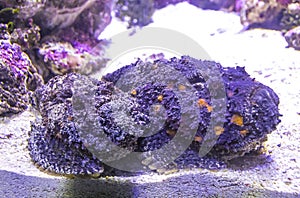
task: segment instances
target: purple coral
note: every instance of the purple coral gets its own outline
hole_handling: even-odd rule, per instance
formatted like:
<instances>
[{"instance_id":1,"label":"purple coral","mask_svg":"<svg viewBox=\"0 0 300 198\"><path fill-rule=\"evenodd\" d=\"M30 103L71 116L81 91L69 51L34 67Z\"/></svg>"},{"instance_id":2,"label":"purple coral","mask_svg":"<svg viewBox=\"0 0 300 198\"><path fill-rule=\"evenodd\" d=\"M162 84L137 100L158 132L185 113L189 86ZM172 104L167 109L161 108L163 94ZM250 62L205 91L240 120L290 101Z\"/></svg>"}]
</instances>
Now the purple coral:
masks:
<instances>
[{"instance_id":1,"label":"purple coral","mask_svg":"<svg viewBox=\"0 0 300 198\"><path fill-rule=\"evenodd\" d=\"M290 0L278 0L276 1L282 5L286 6L294 1Z\"/></svg>"},{"instance_id":2,"label":"purple coral","mask_svg":"<svg viewBox=\"0 0 300 198\"><path fill-rule=\"evenodd\" d=\"M31 62L28 56L23 52L18 44L12 44L7 40L0 40L0 100L1 98L0 107L0 116L8 115L14 113L18 113L26 109L29 102L30 96L29 92L35 89L41 81L40 77L36 73L36 71Z\"/></svg>"},{"instance_id":3,"label":"purple coral","mask_svg":"<svg viewBox=\"0 0 300 198\"><path fill-rule=\"evenodd\" d=\"M24 82L27 73L31 64L31 63L28 57L21 51L21 47L19 45L15 44L10 44L10 43L6 41L2 41L0 46L1 60L3 63L9 67L15 77L22 82Z\"/></svg>"},{"instance_id":4,"label":"purple coral","mask_svg":"<svg viewBox=\"0 0 300 198\"><path fill-rule=\"evenodd\" d=\"M98 68L103 66L106 61L107 60L100 55L101 51L97 51L99 48L92 48L89 44L76 41L72 41L73 45L68 42L48 42L43 44L38 53L43 59L43 63L53 74L57 75L61 75L72 72L76 72L84 74L89 74Z\"/></svg>"}]
</instances>

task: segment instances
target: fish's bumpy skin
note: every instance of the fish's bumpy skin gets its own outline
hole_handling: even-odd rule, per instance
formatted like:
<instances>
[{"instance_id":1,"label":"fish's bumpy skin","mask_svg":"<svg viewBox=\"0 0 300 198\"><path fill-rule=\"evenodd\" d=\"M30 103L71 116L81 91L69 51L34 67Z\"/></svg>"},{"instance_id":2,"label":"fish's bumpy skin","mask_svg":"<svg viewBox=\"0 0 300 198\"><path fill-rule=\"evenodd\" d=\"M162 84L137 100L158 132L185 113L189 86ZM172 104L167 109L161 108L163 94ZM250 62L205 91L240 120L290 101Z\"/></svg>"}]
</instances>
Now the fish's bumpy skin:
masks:
<instances>
[{"instance_id":1,"label":"fish's bumpy skin","mask_svg":"<svg viewBox=\"0 0 300 198\"><path fill-rule=\"evenodd\" d=\"M250 77L242 67L235 68L226 68L222 71L227 95L227 108L226 121L224 124L224 129L213 149L211 150L210 155L216 156L220 158L228 160L240 156L242 156L246 153L260 149L262 143L267 139L267 135L276 129L277 124L280 122L279 117L280 115L278 110L279 98L272 89L256 81Z\"/></svg>"},{"instance_id":2,"label":"fish's bumpy skin","mask_svg":"<svg viewBox=\"0 0 300 198\"><path fill-rule=\"evenodd\" d=\"M98 176L103 170L102 163L91 154L84 146L76 130L75 124L73 120L72 97L73 93L72 90L74 81L82 77L78 74L71 74L64 76L57 76L53 78L45 85L36 90L36 96L39 110L41 113L42 118L34 123L32 125L32 129L29 135L28 146L32 159L36 165L42 169L52 173L67 175L79 175L83 176L88 175Z\"/></svg>"},{"instance_id":3,"label":"fish's bumpy skin","mask_svg":"<svg viewBox=\"0 0 300 198\"><path fill-rule=\"evenodd\" d=\"M218 126L216 133L219 137L215 145L205 158L201 158L197 155L202 142L207 132L207 126L209 125L211 108L209 92L204 79L196 70L198 66L188 57L183 57L179 59L174 58L167 62L159 61L156 64L160 62L167 64L183 74L197 91L197 96L200 102L199 115L199 125L195 140L190 148L175 161L180 166L191 166L192 164L197 167L210 168L217 168L224 167L224 163L215 160L229 160L236 157L242 156L246 153L260 149L268 134L272 131L276 129L276 125L280 122L278 109L279 99L272 89L252 79L242 67L232 68L224 68L219 64L209 61L200 61L201 66L207 66L212 63L218 69L222 76L227 96L227 112L225 116L225 121L223 126ZM163 128L152 136L138 138L138 146L137 151L143 152L160 148L166 143L170 141L175 134L180 120L180 111L175 111L181 108L176 101L176 96L165 89L158 89L158 86L152 84L148 90L152 89L151 93L143 91L145 88L136 88L136 97L140 106L146 107L157 102L157 96L161 94L163 99L162 102L167 109L168 115L172 115L165 124ZM126 66L110 74L104 76L104 80L116 83L121 76L132 68L138 66L139 62ZM131 84L129 78L127 84ZM173 110L168 112L168 109Z\"/></svg>"},{"instance_id":4,"label":"fish's bumpy skin","mask_svg":"<svg viewBox=\"0 0 300 198\"><path fill-rule=\"evenodd\" d=\"M220 64L210 61L196 61L189 57L185 56L180 59L174 58L169 61L161 60L151 63L146 63L150 66L168 65L178 71L195 88L199 114L197 132L189 148L165 168L191 168L195 167L211 169L218 169L226 167L226 161L236 157L242 156L246 153L260 149L262 143L270 132L275 129L276 125L280 122L278 108L279 99L272 89L252 79L242 67L232 68L223 68ZM96 105L95 121L99 121L101 129L114 144L135 152L143 152L147 156L147 152L160 149L167 143L171 141L180 125L181 115L181 109L178 98L172 89L172 85L164 85L159 82L152 82L134 87L130 90L129 114L136 124L146 125L150 123L154 126L161 126L157 129L150 128L151 135L139 136L126 131L114 117L114 113L108 103L112 101L115 89L120 91L117 85L119 79L133 68L145 63L138 60L136 63L126 66L112 73L105 75L102 80L97 83L98 89L95 99ZM42 168L49 171L61 174L85 175L96 173L100 174L103 170L101 162L92 155L83 144L74 125L72 107L72 89L74 80L81 78L79 74L69 74L65 76L58 76L50 80L48 84L38 90L37 94L42 120L33 124L29 142L29 150L34 162ZM227 112L223 118L216 118L224 120L224 125L215 127L215 133L219 136L217 142L206 156L200 157L198 153L207 132L211 113L213 111L207 83L197 68L199 64L203 67L214 66L221 74L227 97ZM165 114L165 122L161 125L160 112ZM125 129L130 129L129 123L124 122ZM132 82L130 78L125 78L129 86ZM185 87L180 85L179 90L185 91ZM147 158L142 163L147 166Z\"/></svg>"}]
</instances>

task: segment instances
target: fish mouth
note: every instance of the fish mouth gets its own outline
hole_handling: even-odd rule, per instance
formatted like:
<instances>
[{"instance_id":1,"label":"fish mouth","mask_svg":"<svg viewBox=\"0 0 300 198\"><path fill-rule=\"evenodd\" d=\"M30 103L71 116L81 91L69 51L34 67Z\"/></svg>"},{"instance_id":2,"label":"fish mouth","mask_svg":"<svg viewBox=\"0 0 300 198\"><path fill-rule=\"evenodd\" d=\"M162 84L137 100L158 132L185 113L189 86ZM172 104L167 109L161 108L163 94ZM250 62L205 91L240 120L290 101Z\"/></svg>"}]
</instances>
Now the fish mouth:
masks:
<instances>
[{"instance_id":1,"label":"fish mouth","mask_svg":"<svg viewBox=\"0 0 300 198\"><path fill-rule=\"evenodd\" d=\"M270 88L266 86L261 87L261 86L254 89L255 90L251 93L250 100L253 102L259 102L261 101L268 102L269 105L273 104L273 105L277 107L279 104L279 98L277 94Z\"/></svg>"}]
</instances>

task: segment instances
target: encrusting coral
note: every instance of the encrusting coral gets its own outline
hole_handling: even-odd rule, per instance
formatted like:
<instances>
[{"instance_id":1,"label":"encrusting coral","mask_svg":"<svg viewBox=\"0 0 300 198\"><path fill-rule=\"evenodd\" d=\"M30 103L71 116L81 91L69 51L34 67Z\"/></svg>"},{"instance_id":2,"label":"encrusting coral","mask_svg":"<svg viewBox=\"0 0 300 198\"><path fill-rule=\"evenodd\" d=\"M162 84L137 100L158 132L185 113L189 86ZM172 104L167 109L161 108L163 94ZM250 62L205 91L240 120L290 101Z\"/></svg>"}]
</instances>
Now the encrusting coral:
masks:
<instances>
[{"instance_id":1,"label":"encrusting coral","mask_svg":"<svg viewBox=\"0 0 300 198\"><path fill-rule=\"evenodd\" d=\"M1 28L0 51L0 99L1 97L0 106L0 116L4 116L18 113L24 111L28 106L31 100L31 94L38 86L42 84L42 80L41 76L37 74L37 72L35 68L32 64L27 54L22 51L21 46L15 43L11 43L9 39L10 38L9 33L6 32L7 26L2 24Z\"/></svg>"},{"instance_id":2,"label":"encrusting coral","mask_svg":"<svg viewBox=\"0 0 300 198\"><path fill-rule=\"evenodd\" d=\"M292 47L297 50L300 50L300 26L298 26L294 28L285 33L284 36L287 42L289 47Z\"/></svg>"},{"instance_id":3,"label":"encrusting coral","mask_svg":"<svg viewBox=\"0 0 300 198\"><path fill-rule=\"evenodd\" d=\"M280 12L283 8L283 6L276 0L269 0L265 1L261 0L245 0L241 9L240 13L241 19L241 23L246 26L252 26L250 25L260 24L273 25L277 19Z\"/></svg>"},{"instance_id":4,"label":"encrusting coral","mask_svg":"<svg viewBox=\"0 0 300 198\"><path fill-rule=\"evenodd\" d=\"M280 26L284 29L283 30L287 31L296 27L300 25L300 18L299 20L300 14L300 2L297 2L293 3L287 4L286 8L283 13L283 15L280 22Z\"/></svg>"},{"instance_id":5,"label":"encrusting coral","mask_svg":"<svg viewBox=\"0 0 300 198\"><path fill-rule=\"evenodd\" d=\"M84 44L78 45L74 45L74 48L70 43L66 42L62 42L56 43L47 42L42 45L37 54L43 59L43 63L55 74L61 75L72 72L75 72L83 74L90 74L97 69L105 66L106 60L105 58L101 57L101 54L93 53L92 49L88 46L82 45Z\"/></svg>"},{"instance_id":6,"label":"encrusting coral","mask_svg":"<svg viewBox=\"0 0 300 198\"><path fill-rule=\"evenodd\" d=\"M103 51L102 46L106 42L101 42L97 39L100 34L111 21L111 11L113 3L109 0L103 1L95 0L49 1L33 1L29 0L21 1L8 1L2 0L0 3L0 9L1 23L9 25L10 39L12 43L17 43L22 46L22 50L29 55L32 62L43 77L47 81L52 77L56 75L61 75L70 72L76 72L85 74L89 74L93 71L103 67L106 60L101 56ZM56 55L64 50L68 55L68 57Z\"/></svg>"}]
</instances>

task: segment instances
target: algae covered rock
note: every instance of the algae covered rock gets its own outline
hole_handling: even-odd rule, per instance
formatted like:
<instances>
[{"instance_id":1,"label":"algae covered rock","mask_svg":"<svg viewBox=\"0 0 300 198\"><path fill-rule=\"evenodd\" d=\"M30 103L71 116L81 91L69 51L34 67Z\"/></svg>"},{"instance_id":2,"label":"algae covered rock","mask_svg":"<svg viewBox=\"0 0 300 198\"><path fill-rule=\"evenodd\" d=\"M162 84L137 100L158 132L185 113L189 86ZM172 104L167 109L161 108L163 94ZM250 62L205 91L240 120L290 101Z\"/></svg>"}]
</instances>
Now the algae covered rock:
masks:
<instances>
[{"instance_id":1,"label":"algae covered rock","mask_svg":"<svg viewBox=\"0 0 300 198\"><path fill-rule=\"evenodd\" d=\"M280 13L283 10L284 6L280 1L274 0L244 0L242 4L240 13L241 21L242 24L247 27L255 25L259 25L271 27L272 28L278 26L278 23L281 17Z\"/></svg>"},{"instance_id":2,"label":"algae covered rock","mask_svg":"<svg viewBox=\"0 0 300 198\"><path fill-rule=\"evenodd\" d=\"M68 73L74 72L84 74L90 74L94 71L104 66L107 60L99 54L101 50L96 51L91 48L91 46L80 43L74 43L74 48L70 43L66 42L47 42L42 45L38 51L38 56L40 56L44 65L55 75L62 75Z\"/></svg>"},{"instance_id":3,"label":"algae covered rock","mask_svg":"<svg viewBox=\"0 0 300 198\"><path fill-rule=\"evenodd\" d=\"M152 16L155 10L154 4L154 0L147 0L143 1L135 0L131 1L125 0L118 0L116 3L114 10L115 10L116 15L120 20L125 21L128 23L128 28L136 26L142 27L147 25L151 23L152 21Z\"/></svg>"},{"instance_id":4,"label":"algae covered rock","mask_svg":"<svg viewBox=\"0 0 300 198\"><path fill-rule=\"evenodd\" d=\"M280 21L280 25L283 29L283 30L287 31L292 29L300 25L300 19L299 21L300 13L300 2L294 1L296 2L291 2L288 4L287 5L283 13L283 15Z\"/></svg>"},{"instance_id":5,"label":"algae covered rock","mask_svg":"<svg viewBox=\"0 0 300 198\"><path fill-rule=\"evenodd\" d=\"M91 80L77 74L70 74L63 76L56 76L45 85L39 88L36 93L41 118L32 124L28 147L33 161L44 170L60 174L71 175L100 175L109 166L123 170L141 172L153 170L159 171L170 168L183 168L190 167L197 168L218 169L226 167L226 161L260 149L268 134L272 132L280 121L278 107L279 99L273 90L250 77L243 67L226 68L212 61L203 61L184 56L180 59L162 60L151 62L145 62L139 61L104 76L101 81ZM207 79L207 75L200 72L199 68L215 68L215 72L220 74L221 82L216 82L213 74L209 75L212 81ZM201 147L207 146L207 140L212 136L216 137L215 142L205 154L201 156ZM144 78L136 78L142 70ZM210 130L212 119L216 125ZM174 160L170 161L170 156L174 156ZM219 109L224 108L224 112Z\"/></svg>"},{"instance_id":6,"label":"algae covered rock","mask_svg":"<svg viewBox=\"0 0 300 198\"><path fill-rule=\"evenodd\" d=\"M292 47L297 50L300 50L300 26L299 26L297 27L296 27L288 31L284 34L284 36L288 44L288 47Z\"/></svg>"},{"instance_id":7,"label":"algae covered rock","mask_svg":"<svg viewBox=\"0 0 300 198\"><path fill-rule=\"evenodd\" d=\"M39 74L43 76L44 80L47 81L53 76L73 72L79 72L85 74L90 74L92 70L96 70L103 66L106 60L100 56L103 51L102 46L105 44L98 40L99 35L111 21L111 9L113 2L109 0L105 1L91 0L87 1L83 0L61 1L34 1L30 0L20 1L6 1L0 1L0 23L8 27L7 36L3 35L5 39L9 39L12 43L18 43L29 56L32 62L36 67Z\"/></svg>"},{"instance_id":8,"label":"algae covered rock","mask_svg":"<svg viewBox=\"0 0 300 198\"><path fill-rule=\"evenodd\" d=\"M6 20L14 19L14 21L19 21L17 20L25 21L31 18L33 18L41 28L44 34L53 30L57 30L72 26L79 28L83 28L91 34L97 37L109 23L111 18L110 13L112 2L110 1L83 0L59 1L51 1L47 0L43 1L36 0L36 1L29 0L21 1L12 1L0 0L0 8L3 8L0 13L3 14L3 22L10 22Z\"/></svg>"},{"instance_id":9,"label":"algae covered rock","mask_svg":"<svg viewBox=\"0 0 300 198\"><path fill-rule=\"evenodd\" d=\"M41 77L37 74L35 69L26 53L21 50L21 46L17 44L13 44L8 40L0 40L0 99L0 116L4 116L18 113L24 111L28 106L30 102L31 98L30 96L35 89L42 83Z\"/></svg>"},{"instance_id":10,"label":"algae covered rock","mask_svg":"<svg viewBox=\"0 0 300 198\"><path fill-rule=\"evenodd\" d=\"M28 51L35 48L35 47L39 46L39 42L41 39L40 31L40 27L33 23L33 22L32 18L30 21L29 19L27 25L25 22L24 27L17 27L12 30L11 35L11 40L13 43L17 43L21 46L23 51Z\"/></svg>"}]
</instances>

